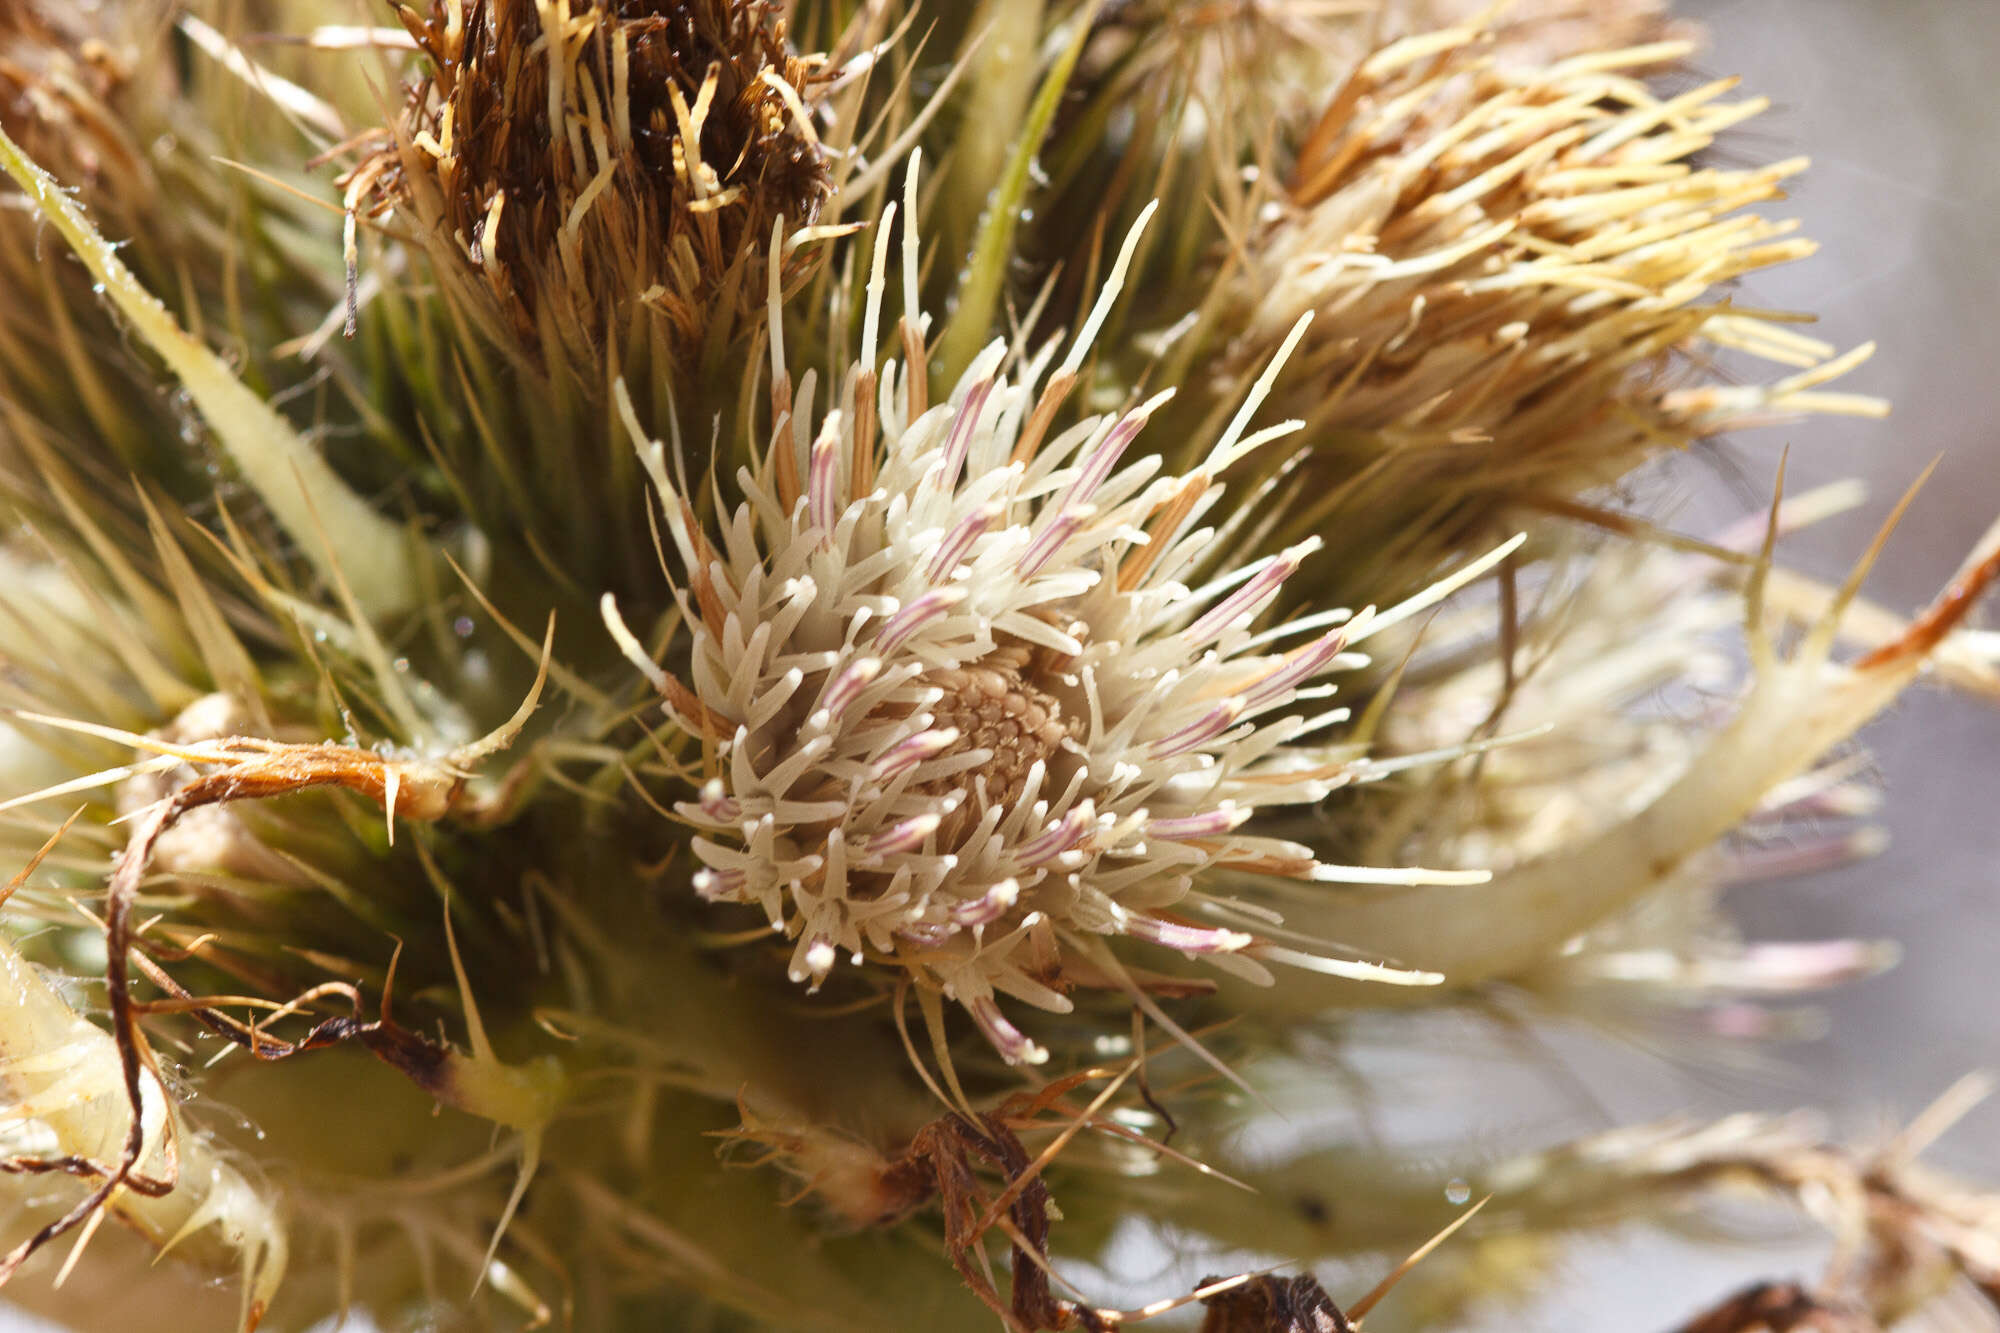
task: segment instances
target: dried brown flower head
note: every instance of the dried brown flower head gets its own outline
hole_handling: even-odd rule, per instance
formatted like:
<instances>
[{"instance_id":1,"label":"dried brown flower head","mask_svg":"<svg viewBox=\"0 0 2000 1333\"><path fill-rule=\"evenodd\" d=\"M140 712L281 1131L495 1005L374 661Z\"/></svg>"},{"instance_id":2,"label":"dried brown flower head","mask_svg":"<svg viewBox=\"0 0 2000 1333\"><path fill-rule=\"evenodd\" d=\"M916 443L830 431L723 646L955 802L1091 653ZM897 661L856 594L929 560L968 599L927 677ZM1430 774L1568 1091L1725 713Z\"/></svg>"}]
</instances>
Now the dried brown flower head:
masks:
<instances>
[{"instance_id":1,"label":"dried brown flower head","mask_svg":"<svg viewBox=\"0 0 2000 1333\"><path fill-rule=\"evenodd\" d=\"M109 177L128 189L144 187L145 164L111 104L134 75L134 18L122 5L73 0L17 0L0 6L0 124L34 157L67 183L92 186Z\"/></svg>"},{"instance_id":2,"label":"dried brown flower head","mask_svg":"<svg viewBox=\"0 0 2000 1333\"><path fill-rule=\"evenodd\" d=\"M1473 25L1391 44L1369 57L1336 92L1263 203L1224 275L1218 327L1234 333L1235 376L1245 375L1306 309L1321 314L1281 398L1314 432L1311 466L1330 486L1300 509L1302 530L1316 530L1328 512L1358 506L1375 520L1351 526L1331 550L1373 594L1425 576L1443 550L1523 521L1520 510L1565 512L1575 496L1613 482L1648 457L1730 429L1804 411L1880 411L1875 401L1812 391L1868 355L1864 348L1845 355L1714 297L1717 285L1812 252L1789 224L1738 211L1777 198L1803 158L1743 170L1690 160L1721 132L1762 110L1762 100L1728 101L1729 79L1665 96L1639 76L1687 50L1678 42L1583 55L1528 70L1513 63L1497 33ZM1698 382L1687 361L1726 347L1796 370L1773 383L1728 387Z\"/></svg>"},{"instance_id":3,"label":"dried brown flower head","mask_svg":"<svg viewBox=\"0 0 2000 1333\"><path fill-rule=\"evenodd\" d=\"M433 0L427 16L405 5L399 15L426 61L425 76L411 88L401 116L345 180L350 206L392 213L419 236L448 290L543 358L559 343L595 372L605 345L619 345L641 313L664 319L671 349L684 356L729 335L764 302L763 255L779 218L791 229L812 221L829 192L826 164L809 116L817 62L788 53L784 24L766 6L738 0L570 0L553 6L524 0Z\"/></svg>"}]
</instances>

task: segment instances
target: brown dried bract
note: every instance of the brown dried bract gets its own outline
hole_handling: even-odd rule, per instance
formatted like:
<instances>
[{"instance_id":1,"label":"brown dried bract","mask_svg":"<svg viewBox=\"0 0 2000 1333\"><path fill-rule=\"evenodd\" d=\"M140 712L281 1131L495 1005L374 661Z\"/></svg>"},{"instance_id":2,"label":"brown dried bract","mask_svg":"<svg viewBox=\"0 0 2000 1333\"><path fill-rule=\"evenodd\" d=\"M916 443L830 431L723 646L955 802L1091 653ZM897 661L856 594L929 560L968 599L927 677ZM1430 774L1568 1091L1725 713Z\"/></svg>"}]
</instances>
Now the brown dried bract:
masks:
<instances>
[{"instance_id":1,"label":"brown dried bract","mask_svg":"<svg viewBox=\"0 0 2000 1333\"><path fill-rule=\"evenodd\" d=\"M11 0L0 4L0 125L35 160L69 185L95 189L101 181L111 182L120 196L143 195L150 174L113 104L133 73L130 41L144 24L142 16L124 12L124 6L84 6L57 0Z\"/></svg>"},{"instance_id":2,"label":"brown dried bract","mask_svg":"<svg viewBox=\"0 0 2000 1333\"><path fill-rule=\"evenodd\" d=\"M38 1165L14 1159L1 1168L9 1171L58 1170L99 1180L89 1194L0 1258L0 1284L44 1245L89 1220L121 1187L159 1194L175 1188L175 1171L156 1183L137 1174L145 1139L141 1070L151 1064L151 1052L138 1022L142 1009L130 987L136 935L131 912L158 841L187 812L229 802L265 799L329 785L355 791L383 804L390 814L430 821L448 814L463 789L463 777L439 765L399 763L369 751L335 745L289 745L253 737L229 737L199 757L221 765L218 771L201 773L155 803L134 823L127 846L108 882L104 912L107 1000L131 1119L118 1161L108 1164L69 1159ZM292 1044L271 1042L256 1031L217 1021L209 1026L261 1056L291 1054ZM303 1049L354 1036L348 1025L330 1024L306 1039Z\"/></svg>"},{"instance_id":3,"label":"brown dried bract","mask_svg":"<svg viewBox=\"0 0 2000 1333\"><path fill-rule=\"evenodd\" d=\"M1207 1311L1200 1333L1350 1333L1350 1322L1311 1275L1284 1277L1265 1275L1203 1300ZM1212 1277L1202 1280L1204 1289L1223 1280Z\"/></svg>"},{"instance_id":4,"label":"brown dried bract","mask_svg":"<svg viewBox=\"0 0 2000 1333\"><path fill-rule=\"evenodd\" d=\"M423 242L448 292L544 364L559 344L584 364L642 331L634 318L649 312L664 319L671 348L684 357L733 334L765 302L764 258L779 218L789 231L812 222L829 192L827 166L810 117L821 83L818 60L789 53L784 26L765 4L734 0L576 0L539 5L530 0L432 0L427 13L405 4L398 13L424 58L425 77L411 88L401 117L343 179L351 212L392 213Z\"/></svg>"},{"instance_id":5,"label":"brown dried bract","mask_svg":"<svg viewBox=\"0 0 2000 1333\"><path fill-rule=\"evenodd\" d=\"M964 1281L1013 1333L1029 1333L1033 1330L1082 1328L1094 1332L1112 1327L1097 1310L1054 1296L1046 1266L1052 1200L1046 1183L1030 1173L1031 1157L1001 1115L984 1114L977 1121L953 1111L921 1130L890 1176L912 1208L935 1194L943 1215L947 1252ZM981 1266L977 1252L983 1240L981 1221L989 1203L975 1171L975 1163L998 1169L1014 1190L1005 1214L1013 1252L1010 1294L1003 1299Z\"/></svg>"},{"instance_id":6,"label":"brown dried bract","mask_svg":"<svg viewBox=\"0 0 2000 1333\"><path fill-rule=\"evenodd\" d=\"M399 758L336 743L299 744L240 734L181 744L38 714L14 713L17 718L129 743L196 764L191 777L134 815L126 846L107 882L103 913L108 1011L130 1118L118 1159L108 1164L67 1157L44 1163L10 1159L0 1169L9 1172L61 1171L99 1180L90 1193L0 1258L0 1285L44 1245L95 1217L121 1188L159 1195L176 1188L179 1155L170 1151L167 1173L157 1180L138 1173L146 1138L141 1076L154 1060L139 1018L149 1009L131 991L134 964L170 996L165 1008L184 1009L206 1026L264 1059L276 1059L354 1038L447 1101L453 1072L449 1053L383 1019L371 1024L359 1020L359 993L345 983L328 983L278 1009L280 1015L298 1012L324 995L343 995L355 1014L320 1023L298 1043L274 1039L258 1025L245 1025L181 988L140 951L133 910L160 841L187 813L236 802L262 800L325 787L352 791L382 805L392 832L397 818L426 823L476 811L481 802L467 791L471 765L511 744L540 701L555 627L551 617L537 679L515 714L497 729L439 759ZM226 699L208 709L189 709L176 725L205 731L190 715L219 722L235 715Z\"/></svg>"},{"instance_id":7,"label":"brown dried bract","mask_svg":"<svg viewBox=\"0 0 2000 1333\"><path fill-rule=\"evenodd\" d=\"M1838 1309L1821 1301L1795 1282L1764 1282L1742 1290L1680 1327L1678 1333L1855 1333L1868 1333L1879 1325L1859 1311Z\"/></svg>"}]
</instances>

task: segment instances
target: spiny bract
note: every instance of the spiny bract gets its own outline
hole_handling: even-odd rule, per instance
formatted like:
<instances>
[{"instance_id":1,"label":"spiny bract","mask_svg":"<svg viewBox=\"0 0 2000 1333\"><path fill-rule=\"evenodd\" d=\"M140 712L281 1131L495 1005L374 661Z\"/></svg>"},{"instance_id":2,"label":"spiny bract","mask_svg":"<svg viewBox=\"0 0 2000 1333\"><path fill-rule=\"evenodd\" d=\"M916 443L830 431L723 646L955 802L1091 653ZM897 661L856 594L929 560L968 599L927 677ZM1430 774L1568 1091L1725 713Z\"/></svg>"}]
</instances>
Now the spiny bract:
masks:
<instances>
[{"instance_id":1,"label":"spiny bract","mask_svg":"<svg viewBox=\"0 0 2000 1333\"><path fill-rule=\"evenodd\" d=\"M1247 508L1222 531L1203 523L1240 458L1293 432L1298 422L1246 434L1277 362L1191 474L1162 475L1157 455L1119 466L1167 395L1048 434L1131 261L1137 230L1122 248L1098 305L1053 371L1054 343L1023 359L1003 341L983 350L943 401L927 409L926 368L855 366L816 425L810 374L756 469L738 474L746 498L711 538L655 445L646 454L688 585L676 595L691 636L690 689L658 669L613 618L680 727L712 744L700 798L675 808L697 830L695 890L706 900L752 903L796 942L789 975L818 987L843 955L889 961L961 1004L1010 1063L1048 1058L998 1010L994 991L1063 1013L1070 987L1137 985L1092 936L1129 936L1270 979L1250 958L1284 958L1347 975L1422 983L1436 978L1300 955L1253 934L1271 917L1199 887L1224 868L1311 881L1475 882L1482 877L1324 865L1307 845L1239 831L1266 806L1311 805L1359 774L1357 747L1325 734L1347 711L1318 705L1326 673L1367 662L1343 649L1437 600L1470 573L1384 615L1335 610L1251 630L1318 543L1310 540L1237 569L1219 565ZM892 209L879 233L861 345L874 345ZM905 290L915 289L916 240L904 236Z\"/></svg>"}]
</instances>

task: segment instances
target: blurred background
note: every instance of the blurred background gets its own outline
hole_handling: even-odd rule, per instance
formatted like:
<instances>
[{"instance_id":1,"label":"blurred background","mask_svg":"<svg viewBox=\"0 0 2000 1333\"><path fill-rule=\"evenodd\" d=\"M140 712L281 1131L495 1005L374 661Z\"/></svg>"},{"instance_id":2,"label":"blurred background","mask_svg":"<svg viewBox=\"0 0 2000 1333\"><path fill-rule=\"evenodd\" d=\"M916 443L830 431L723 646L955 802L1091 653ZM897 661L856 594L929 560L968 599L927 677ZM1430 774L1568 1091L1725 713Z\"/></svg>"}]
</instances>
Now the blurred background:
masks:
<instances>
[{"instance_id":1,"label":"blurred background","mask_svg":"<svg viewBox=\"0 0 2000 1333\"><path fill-rule=\"evenodd\" d=\"M1890 398L1895 410L1886 422L1822 418L1733 440L1722 466L1684 470L1686 523L1697 528L1767 500L1780 448L1791 445L1788 491L1851 475L1869 483L1868 506L1793 537L1780 549L1788 564L1824 578L1842 575L1901 491L1934 456L1942 461L1868 581L1867 595L1902 612L1926 603L2000 510L2000 109L1992 72L2000 67L2000 0L1684 0L1677 8L1710 32L1699 73L1743 76L1742 93L1769 96L1773 109L1723 139L1721 152L1764 161L1809 152L1813 164L1773 216L1794 215L1822 248L1813 259L1754 276L1737 295L1741 304L1818 312L1817 335L1843 349L1874 339L1881 349L1842 386ZM1828 1110L1843 1135L1864 1140L1913 1115L1967 1071L2000 1069L2000 711L1931 687L1916 690L1863 735L1885 792L1886 853L1838 871L1738 888L1730 909L1753 938L1894 937L1905 946L1900 967L1831 996L1827 1037L1781 1049L1773 1066L1751 1071L1692 1070L1637 1051L1583 1050L1579 1069L1597 1099L1619 1119L1812 1105ZM1578 1253L1562 1297L1514 1326L1619 1333L1667 1329L1740 1285L1761 1278L1816 1273L1820 1247L1807 1243L1723 1254L1648 1238L1598 1243ZM1977 1108L1932 1154L1936 1164L1988 1183L2000 1181L2000 1099ZM2000 623L1990 604L1980 624Z\"/></svg>"},{"instance_id":2,"label":"blurred background","mask_svg":"<svg viewBox=\"0 0 2000 1333\"><path fill-rule=\"evenodd\" d=\"M1800 178L1789 209L1823 248L1812 260L1756 276L1743 295L1750 303L1819 312L1819 335L1843 348L1876 339L1881 348L1848 386L1889 397L1895 410L1886 422L1822 419L1744 439L1737 451L1746 477L1767 487L1779 445L1791 443L1794 485L1858 475L1871 485L1871 505L1790 540L1790 561L1821 576L1842 573L1896 497L1934 456L1942 461L1867 585L1870 596L1902 611L1926 602L2000 510L2000 104L1990 73L2000 65L2000 4L1992 0L1711 0L1684 8L1711 29L1710 69L1744 75L1745 91L1771 96L1774 110L1737 132L1778 155L1808 150L1814 165ZM1866 735L1888 793L1889 851L1843 872L1739 894L1736 906L1745 922L1766 931L1898 936L1908 946L1904 965L1887 976L1849 989L1835 1001L1834 1038L1796 1053L1827 1101L1910 1111L1972 1065L2000 1064L1994 1005L2000 906L2000 717L1930 689L1917 692ZM2000 1108L1993 1108L1956 1140L1968 1167L2000 1168Z\"/></svg>"}]
</instances>

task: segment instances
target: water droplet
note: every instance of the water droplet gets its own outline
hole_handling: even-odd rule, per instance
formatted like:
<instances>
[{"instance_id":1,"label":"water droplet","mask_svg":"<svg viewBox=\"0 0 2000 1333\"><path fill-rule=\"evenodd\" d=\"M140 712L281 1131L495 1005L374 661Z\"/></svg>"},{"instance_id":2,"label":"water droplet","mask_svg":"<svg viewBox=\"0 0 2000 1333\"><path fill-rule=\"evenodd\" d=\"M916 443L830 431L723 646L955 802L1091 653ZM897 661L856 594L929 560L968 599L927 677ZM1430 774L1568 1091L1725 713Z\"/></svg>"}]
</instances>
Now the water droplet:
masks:
<instances>
[{"instance_id":1,"label":"water droplet","mask_svg":"<svg viewBox=\"0 0 2000 1333\"><path fill-rule=\"evenodd\" d=\"M1093 1042L1094 1053L1101 1058L1113 1059L1129 1056L1132 1051L1132 1044L1129 1036L1119 1035L1098 1035Z\"/></svg>"},{"instance_id":2,"label":"water droplet","mask_svg":"<svg viewBox=\"0 0 2000 1333\"><path fill-rule=\"evenodd\" d=\"M1454 1205L1461 1205L1467 1202L1471 1196L1471 1189L1468 1183L1460 1178L1454 1178L1445 1186L1445 1196L1448 1202Z\"/></svg>"},{"instance_id":3,"label":"water droplet","mask_svg":"<svg viewBox=\"0 0 2000 1333\"><path fill-rule=\"evenodd\" d=\"M406 673L410 668L410 660L406 657L398 657L392 663L393 669L399 673Z\"/></svg>"},{"instance_id":4,"label":"water droplet","mask_svg":"<svg viewBox=\"0 0 2000 1333\"><path fill-rule=\"evenodd\" d=\"M475 627L473 620L468 616L459 616L453 621L452 628L454 634L461 638L468 638L473 634Z\"/></svg>"}]
</instances>

